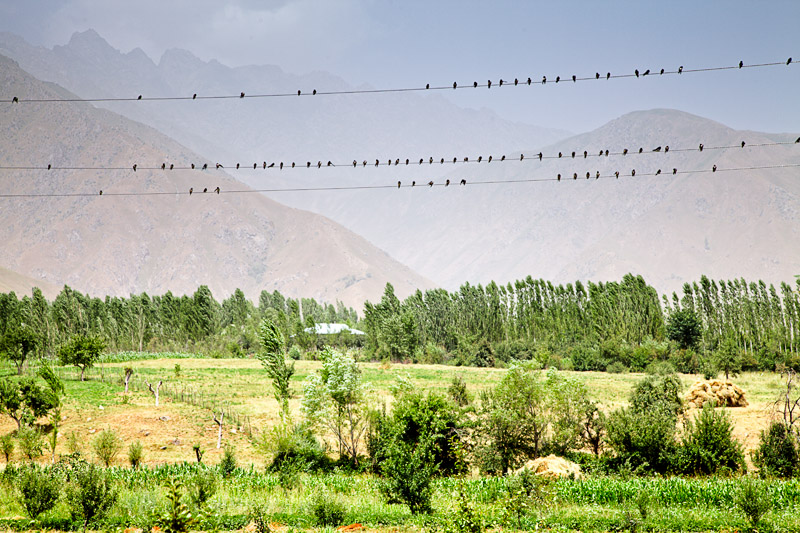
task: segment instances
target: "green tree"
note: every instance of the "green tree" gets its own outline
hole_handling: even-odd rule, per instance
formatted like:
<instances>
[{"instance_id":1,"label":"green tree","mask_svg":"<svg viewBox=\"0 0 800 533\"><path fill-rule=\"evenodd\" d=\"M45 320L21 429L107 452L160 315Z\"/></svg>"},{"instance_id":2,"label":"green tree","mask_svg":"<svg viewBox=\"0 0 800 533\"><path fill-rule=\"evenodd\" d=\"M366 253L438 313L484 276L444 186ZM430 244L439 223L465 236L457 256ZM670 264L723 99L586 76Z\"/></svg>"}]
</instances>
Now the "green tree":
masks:
<instances>
[{"instance_id":1,"label":"green tree","mask_svg":"<svg viewBox=\"0 0 800 533\"><path fill-rule=\"evenodd\" d=\"M275 397L281 407L281 414L284 421L289 415L289 400L291 396L290 381L295 371L294 362L290 365L286 364L283 339L282 335L276 324L268 319L263 319L259 334L262 350L257 356L261 362L272 381Z\"/></svg>"},{"instance_id":2,"label":"green tree","mask_svg":"<svg viewBox=\"0 0 800 533\"><path fill-rule=\"evenodd\" d=\"M17 327L7 330L0 338L0 355L4 358L16 364L18 376L22 374L23 367L26 360L36 351L38 344L38 339L32 330L27 327Z\"/></svg>"},{"instance_id":3,"label":"green tree","mask_svg":"<svg viewBox=\"0 0 800 533\"><path fill-rule=\"evenodd\" d=\"M732 376L738 375L741 371L742 361L735 342L732 338L728 337L720 345L715 353L714 362L715 366L721 371L725 373L726 381Z\"/></svg>"},{"instance_id":4,"label":"green tree","mask_svg":"<svg viewBox=\"0 0 800 533\"><path fill-rule=\"evenodd\" d=\"M667 336L670 340L674 340L683 349L695 347L698 343L702 335L702 323L694 311L687 309L677 310L672 312L667 320L666 329Z\"/></svg>"},{"instance_id":5,"label":"green tree","mask_svg":"<svg viewBox=\"0 0 800 533\"><path fill-rule=\"evenodd\" d=\"M86 369L92 367L99 359L102 353L106 348L106 344L102 339L95 337L89 337L80 335L73 338L59 350L59 358L62 365L73 365L80 369L80 381L84 381L84 374Z\"/></svg>"},{"instance_id":6,"label":"green tree","mask_svg":"<svg viewBox=\"0 0 800 533\"><path fill-rule=\"evenodd\" d=\"M47 415L49 411L58 406L58 398L52 391L41 388L33 378L27 377L17 381L6 379L0 380L0 414L5 414L11 417L17 424L18 430L24 424L32 423L38 418Z\"/></svg>"},{"instance_id":7,"label":"green tree","mask_svg":"<svg viewBox=\"0 0 800 533\"><path fill-rule=\"evenodd\" d=\"M679 454L679 467L684 473L692 475L710 475L722 470L730 472L735 472L746 469L742 446L732 435L733 425L727 413L721 409L715 409L712 402L706 402L693 423L689 421Z\"/></svg>"},{"instance_id":8,"label":"green tree","mask_svg":"<svg viewBox=\"0 0 800 533\"><path fill-rule=\"evenodd\" d=\"M95 465L89 464L84 464L75 469L72 476L72 481L67 488L67 499L70 505L74 517L83 519L83 529L85 533L87 525L106 515L116 501L118 494L112 483L111 476Z\"/></svg>"}]
</instances>

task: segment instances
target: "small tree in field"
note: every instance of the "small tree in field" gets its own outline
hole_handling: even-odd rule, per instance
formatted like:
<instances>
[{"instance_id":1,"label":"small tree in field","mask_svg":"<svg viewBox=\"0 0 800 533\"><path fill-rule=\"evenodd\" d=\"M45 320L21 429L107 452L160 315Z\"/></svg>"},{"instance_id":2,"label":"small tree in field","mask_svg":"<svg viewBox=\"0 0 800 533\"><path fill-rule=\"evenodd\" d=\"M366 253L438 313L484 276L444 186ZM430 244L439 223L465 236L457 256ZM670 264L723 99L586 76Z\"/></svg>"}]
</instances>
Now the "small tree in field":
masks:
<instances>
[{"instance_id":1,"label":"small tree in field","mask_svg":"<svg viewBox=\"0 0 800 533\"><path fill-rule=\"evenodd\" d=\"M61 364L66 365L72 365L80 368L80 380L84 381L85 370L93 366L99 359L102 353L106 348L105 342L101 339L96 337L89 337L80 335L72 338L68 343L62 346L59 352L59 356Z\"/></svg>"},{"instance_id":2,"label":"small tree in field","mask_svg":"<svg viewBox=\"0 0 800 533\"><path fill-rule=\"evenodd\" d=\"M700 319L693 311L686 309L674 311L669 315L666 325L666 332L669 339L677 342L680 348L685 349L691 348L697 345L702 335L702 323Z\"/></svg>"},{"instance_id":3,"label":"small tree in field","mask_svg":"<svg viewBox=\"0 0 800 533\"><path fill-rule=\"evenodd\" d=\"M731 338L727 338L719 346L715 355L715 363L717 368L721 371L725 373L725 379L728 380L731 376L735 376L740 373L742 365L741 358L738 352L735 342Z\"/></svg>"},{"instance_id":4,"label":"small tree in field","mask_svg":"<svg viewBox=\"0 0 800 533\"><path fill-rule=\"evenodd\" d=\"M0 380L0 414L8 414L17 424L18 430L25 424L34 422L38 418L44 416L51 410L58 407L59 403L57 395L52 390L42 389L31 377L25 377L18 381L13 381L6 379Z\"/></svg>"},{"instance_id":5,"label":"small tree in field","mask_svg":"<svg viewBox=\"0 0 800 533\"><path fill-rule=\"evenodd\" d=\"M22 374L23 367L25 362L36 349L38 345L38 340L35 334L28 327L21 327L8 330L0 339L0 356L13 362L16 366L18 375Z\"/></svg>"},{"instance_id":6,"label":"small tree in field","mask_svg":"<svg viewBox=\"0 0 800 533\"><path fill-rule=\"evenodd\" d=\"M291 395L290 380L295 371L294 364L288 365L286 363L282 336L276 325L268 319L264 319L259 334L262 347L262 351L257 356L272 380L274 395L280 406L282 416L285 420L289 414L289 407L288 403Z\"/></svg>"}]
</instances>

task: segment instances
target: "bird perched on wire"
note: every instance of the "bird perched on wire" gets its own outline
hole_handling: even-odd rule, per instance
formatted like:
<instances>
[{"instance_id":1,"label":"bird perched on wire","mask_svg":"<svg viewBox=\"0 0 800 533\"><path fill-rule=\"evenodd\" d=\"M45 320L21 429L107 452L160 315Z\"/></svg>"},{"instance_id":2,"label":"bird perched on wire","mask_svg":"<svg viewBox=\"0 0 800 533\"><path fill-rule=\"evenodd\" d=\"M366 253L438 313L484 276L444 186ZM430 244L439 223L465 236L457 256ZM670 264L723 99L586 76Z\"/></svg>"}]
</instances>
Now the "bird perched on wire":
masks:
<instances>
[{"instance_id":1,"label":"bird perched on wire","mask_svg":"<svg viewBox=\"0 0 800 533\"><path fill-rule=\"evenodd\" d=\"M193 188L190 187L189 191L189 195L191 196L193 192Z\"/></svg>"},{"instance_id":2,"label":"bird perched on wire","mask_svg":"<svg viewBox=\"0 0 800 533\"><path fill-rule=\"evenodd\" d=\"M572 81L575 82L576 82L576 75L572 75Z\"/></svg>"},{"instance_id":3,"label":"bird perched on wire","mask_svg":"<svg viewBox=\"0 0 800 533\"><path fill-rule=\"evenodd\" d=\"M618 180L619 176L619 171L615 171L615 178L617 178Z\"/></svg>"},{"instance_id":4,"label":"bird perched on wire","mask_svg":"<svg viewBox=\"0 0 800 533\"><path fill-rule=\"evenodd\" d=\"M501 158L501 162L505 160L505 155L502 155ZM798 141L796 142L800 142L800 140Z\"/></svg>"},{"instance_id":5,"label":"bird perched on wire","mask_svg":"<svg viewBox=\"0 0 800 533\"><path fill-rule=\"evenodd\" d=\"M532 81L530 77L528 77L527 80L527 85L531 85Z\"/></svg>"},{"instance_id":6,"label":"bird perched on wire","mask_svg":"<svg viewBox=\"0 0 800 533\"><path fill-rule=\"evenodd\" d=\"M100 196L104 195L103 194L103 190L100 190L99 193Z\"/></svg>"},{"instance_id":7,"label":"bird perched on wire","mask_svg":"<svg viewBox=\"0 0 800 533\"><path fill-rule=\"evenodd\" d=\"M583 154L584 158L587 158L588 154L588 151L584 150Z\"/></svg>"},{"instance_id":8,"label":"bird perched on wire","mask_svg":"<svg viewBox=\"0 0 800 533\"><path fill-rule=\"evenodd\" d=\"M191 163L191 169L194 170L195 168L195 167L194 163Z\"/></svg>"},{"instance_id":9,"label":"bird perched on wire","mask_svg":"<svg viewBox=\"0 0 800 533\"><path fill-rule=\"evenodd\" d=\"M598 179L600 178L600 173L601 172L597 171L596 172L595 178Z\"/></svg>"},{"instance_id":10,"label":"bird perched on wire","mask_svg":"<svg viewBox=\"0 0 800 533\"><path fill-rule=\"evenodd\" d=\"M786 63L786 65L790 65L792 62L792 57L789 57Z\"/></svg>"},{"instance_id":11,"label":"bird perched on wire","mask_svg":"<svg viewBox=\"0 0 800 533\"><path fill-rule=\"evenodd\" d=\"M699 145L699 151L702 152L704 148L704 146L701 142Z\"/></svg>"},{"instance_id":12,"label":"bird perched on wire","mask_svg":"<svg viewBox=\"0 0 800 533\"><path fill-rule=\"evenodd\" d=\"M740 70L743 66L744 66L743 61L740 61L738 66Z\"/></svg>"},{"instance_id":13,"label":"bird perched on wire","mask_svg":"<svg viewBox=\"0 0 800 533\"><path fill-rule=\"evenodd\" d=\"M681 74L682 74L683 68L684 68L683 66L679 66L678 73Z\"/></svg>"},{"instance_id":14,"label":"bird perched on wire","mask_svg":"<svg viewBox=\"0 0 800 533\"><path fill-rule=\"evenodd\" d=\"M607 72L606 77L607 80L609 80L611 75L611 73L609 72Z\"/></svg>"},{"instance_id":15,"label":"bird perched on wire","mask_svg":"<svg viewBox=\"0 0 800 533\"><path fill-rule=\"evenodd\" d=\"M50 170L51 170L52 166L51 164L48 164L47 169Z\"/></svg>"},{"instance_id":16,"label":"bird perched on wire","mask_svg":"<svg viewBox=\"0 0 800 533\"><path fill-rule=\"evenodd\" d=\"M712 172L716 172L717 168L716 164L715 166L714 164L712 167Z\"/></svg>"},{"instance_id":17,"label":"bird perched on wire","mask_svg":"<svg viewBox=\"0 0 800 533\"><path fill-rule=\"evenodd\" d=\"M15 97L12 97L12 103L19 103L19 100L17 96L13 96Z\"/></svg>"},{"instance_id":18,"label":"bird perched on wire","mask_svg":"<svg viewBox=\"0 0 800 533\"><path fill-rule=\"evenodd\" d=\"M639 71L637 68L635 71L635 76L638 78L640 76Z\"/></svg>"},{"instance_id":19,"label":"bird perched on wire","mask_svg":"<svg viewBox=\"0 0 800 533\"><path fill-rule=\"evenodd\" d=\"M428 186L431 187L435 184L434 183L432 180L428 182Z\"/></svg>"},{"instance_id":20,"label":"bird perched on wire","mask_svg":"<svg viewBox=\"0 0 800 533\"><path fill-rule=\"evenodd\" d=\"M409 164L409 160L408 157L405 161L405 164L407 165Z\"/></svg>"},{"instance_id":21,"label":"bird perched on wire","mask_svg":"<svg viewBox=\"0 0 800 533\"><path fill-rule=\"evenodd\" d=\"M375 161L375 166L378 167L379 165L379 161L377 158Z\"/></svg>"},{"instance_id":22,"label":"bird perched on wire","mask_svg":"<svg viewBox=\"0 0 800 533\"><path fill-rule=\"evenodd\" d=\"M461 179L460 184L460 185L465 186L467 182L466 179Z\"/></svg>"},{"instance_id":23,"label":"bird perched on wire","mask_svg":"<svg viewBox=\"0 0 800 533\"><path fill-rule=\"evenodd\" d=\"M208 168L208 164L206 163L204 163L202 167L202 170L206 170Z\"/></svg>"},{"instance_id":24,"label":"bird perched on wire","mask_svg":"<svg viewBox=\"0 0 800 533\"><path fill-rule=\"evenodd\" d=\"M166 166L166 164L164 163L162 163L161 168L163 170L165 170Z\"/></svg>"},{"instance_id":25,"label":"bird perched on wire","mask_svg":"<svg viewBox=\"0 0 800 533\"><path fill-rule=\"evenodd\" d=\"M659 152L663 149L661 148L663 147L659 146L657 147L651 151L655 152Z\"/></svg>"},{"instance_id":26,"label":"bird perched on wire","mask_svg":"<svg viewBox=\"0 0 800 533\"><path fill-rule=\"evenodd\" d=\"M546 76L543 76L542 78L542 82L540 83L545 84L546 84Z\"/></svg>"},{"instance_id":27,"label":"bird perched on wire","mask_svg":"<svg viewBox=\"0 0 800 533\"><path fill-rule=\"evenodd\" d=\"M203 191L203 193L207 193L208 189L206 188L204 188Z\"/></svg>"},{"instance_id":28,"label":"bird perched on wire","mask_svg":"<svg viewBox=\"0 0 800 533\"><path fill-rule=\"evenodd\" d=\"M457 159L458 158L454 157L452 163L453 161L453 164L457 163Z\"/></svg>"},{"instance_id":29,"label":"bird perched on wire","mask_svg":"<svg viewBox=\"0 0 800 533\"><path fill-rule=\"evenodd\" d=\"M170 164L170 170L173 170L174 168L174 164Z\"/></svg>"},{"instance_id":30,"label":"bird perched on wire","mask_svg":"<svg viewBox=\"0 0 800 533\"><path fill-rule=\"evenodd\" d=\"M626 147L623 151L623 155L627 155L628 151L628 150Z\"/></svg>"},{"instance_id":31,"label":"bird perched on wire","mask_svg":"<svg viewBox=\"0 0 800 533\"><path fill-rule=\"evenodd\" d=\"M572 158L575 158L576 154L575 150L574 152L573 150L571 154Z\"/></svg>"},{"instance_id":32,"label":"bird perched on wire","mask_svg":"<svg viewBox=\"0 0 800 533\"><path fill-rule=\"evenodd\" d=\"M631 176L635 176L635 171L636 173L635 169L632 169L631 174Z\"/></svg>"},{"instance_id":33,"label":"bird perched on wire","mask_svg":"<svg viewBox=\"0 0 800 533\"><path fill-rule=\"evenodd\" d=\"M490 155L488 158L487 162L490 163L492 161L493 157Z\"/></svg>"},{"instance_id":34,"label":"bird perched on wire","mask_svg":"<svg viewBox=\"0 0 800 533\"><path fill-rule=\"evenodd\" d=\"M141 100L142 99L142 95L140 94L137 99L137 100Z\"/></svg>"},{"instance_id":35,"label":"bird perched on wire","mask_svg":"<svg viewBox=\"0 0 800 533\"><path fill-rule=\"evenodd\" d=\"M240 164L238 163L236 163L236 169L239 170L240 166Z\"/></svg>"},{"instance_id":36,"label":"bird perched on wire","mask_svg":"<svg viewBox=\"0 0 800 533\"><path fill-rule=\"evenodd\" d=\"M224 168L222 164L218 163L216 163L216 167L217 169Z\"/></svg>"},{"instance_id":37,"label":"bird perched on wire","mask_svg":"<svg viewBox=\"0 0 800 533\"><path fill-rule=\"evenodd\" d=\"M430 89L430 84L428 83L425 88L428 89Z\"/></svg>"},{"instance_id":38,"label":"bird perched on wire","mask_svg":"<svg viewBox=\"0 0 800 533\"><path fill-rule=\"evenodd\" d=\"M560 80L560 76L557 76L555 81L557 84Z\"/></svg>"},{"instance_id":39,"label":"bird perched on wire","mask_svg":"<svg viewBox=\"0 0 800 533\"><path fill-rule=\"evenodd\" d=\"M643 74L643 76L646 76L650 74L650 70L648 68Z\"/></svg>"},{"instance_id":40,"label":"bird perched on wire","mask_svg":"<svg viewBox=\"0 0 800 533\"><path fill-rule=\"evenodd\" d=\"M561 153L563 152L559 152L558 154L558 158L561 158L563 154Z\"/></svg>"},{"instance_id":41,"label":"bird perched on wire","mask_svg":"<svg viewBox=\"0 0 800 533\"><path fill-rule=\"evenodd\" d=\"M673 170L672 174L675 175L677 174L677 168L673 168Z\"/></svg>"},{"instance_id":42,"label":"bird perched on wire","mask_svg":"<svg viewBox=\"0 0 800 533\"><path fill-rule=\"evenodd\" d=\"M415 181L412 181L411 187L414 187L415 185Z\"/></svg>"},{"instance_id":43,"label":"bird perched on wire","mask_svg":"<svg viewBox=\"0 0 800 533\"><path fill-rule=\"evenodd\" d=\"M134 164L132 167L133 171L136 172L137 168L137 164Z\"/></svg>"},{"instance_id":44,"label":"bird perched on wire","mask_svg":"<svg viewBox=\"0 0 800 533\"><path fill-rule=\"evenodd\" d=\"M557 181L561 181L561 175L560 172L557 176Z\"/></svg>"},{"instance_id":45,"label":"bird perched on wire","mask_svg":"<svg viewBox=\"0 0 800 533\"><path fill-rule=\"evenodd\" d=\"M657 176L661 174L661 169L658 169L655 174Z\"/></svg>"},{"instance_id":46,"label":"bird perched on wire","mask_svg":"<svg viewBox=\"0 0 800 533\"><path fill-rule=\"evenodd\" d=\"M639 151L640 154L643 153L643 148L641 147L640 146Z\"/></svg>"},{"instance_id":47,"label":"bird perched on wire","mask_svg":"<svg viewBox=\"0 0 800 533\"><path fill-rule=\"evenodd\" d=\"M599 79L600 77L600 73L598 72L596 72L596 79L600 80Z\"/></svg>"},{"instance_id":48,"label":"bird perched on wire","mask_svg":"<svg viewBox=\"0 0 800 533\"><path fill-rule=\"evenodd\" d=\"M520 154L520 161L524 160L524 154Z\"/></svg>"},{"instance_id":49,"label":"bird perched on wire","mask_svg":"<svg viewBox=\"0 0 800 533\"><path fill-rule=\"evenodd\" d=\"M482 160L482 156L479 156L477 160L477 161L479 164Z\"/></svg>"},{"instance_id":50,"label":"bird perched on wire","mask_svg":"<svg viewBox=\"0 0 800 533\"><path fill-rule=\"evenodd\" d=\"M667 144L664 149L664 151L665 153L669 151L669 147Z\"/></svg>"},{"instance_id":51,"label":"bird perched on wire","mask_svg":"<svg viewBox=\"0 0 800 533\"><path fill-rule=\"evenodd\" d=\"M504 82L505 81L501 78L499 81L499 86L503 87L502 86Z\"/></svg>"},{"instance_id":52,"label":"bird perched on wire","mask_svg":"<svg viewBox=\"0 0 800 533\"><path fill-rule=\"evenodd\" d=\"M192 98L193 100L197 98L197 94L195 93L194 93Z\"/></svg>"},{"instance_id":53,"label":"bird perched on wire","mask_svg":"<svg viewBox=\"0 0 800 533\"><path fill-rule=\"evenodd\" d=\"M457 82L453 82L453 89L456 89L457 87Z\"/></svg>"},{"instance_id":54,"label":"bird perched on wire","mask_svg":"<svg viewBox=\"0 0 800 533\"><path fill-rule=\"evenodd\" d=\"M297 163L293 162L291 164L291 168L295 168L296 164Z\"/></svg>"},{"instance_id":55,"label":"bird perched on wire","mask_svg":"<svg viewBox=\"0 0 800 533\"><path fill-rule=\"evenodd\" d=\"M519 81L518 78L515 78L514 83L515 86L517 86Z\"/></svg>"},{"instance_id":56,"label":"bird perched on wire","mask_svg":"<svg viewBox=\"0 0 800 533\"><path fill-rule=\"evenodd\" d=\"M590 172L586 172L586 179L589 179L590 177Z\"/></svg>"},{"instance_id":57,"label":"bird perched on wire","mask_svg":"<svg viewBox=\"0 0 800 533\"><path fill-rule=\"evenodd\" d=\"M218 194L220 194L220 188L218 185L215 189L215 193Z\"/></svg>"},{"instance_id":58,"label":"bird perched on wire","mask_svg":"<svg viewBox=\"0 0 800 533\"><path fill-rule=\"evenodd\" d=\"M799 137L795 140L795 144L800 143L800 137Z\"/></svg>"},{"instance_id":59,"label":"bird perched on wire","mask_svg":"<svg viewBox=\"0 0 800 533\"><path fill-rule=\"evenodd\" d=\"M450 179L447 179L445 183L446 188L448 185L449 187L450 182Z\"/></svg>"},{"instance_id":60,"label":"bird perched on wire","mask_svg":"<svg viewBox=\"0 0 800 533\"><path fill-rule=\"evenodd\" d=\"M401 187L401 181L398 181L397 184L397 188L400 189Z\"/></svg>"},{"instance_id":61,"label":"bird perched on wire","mask_svg":"<svg viewBox=\"0 0 800 533\"><path fill-rule=\"evenodd\" d=\"M312 95L316 95L317 94L317 90L315 89L313 89L312 94Z\"/></svg>"},{"instance_id":62,"label":"bird perched on wire","mask_svg":"<svg viewBox=\"0 0 800 533\"><path fill-rule=\"evenodd\" d=\"M746 144L745 141L742 141L741 143L741 147L744 148Z\"/></svg>"},{"instance_id":63,"label":"bird perched on wire","mask_svg":"<svg viewBox=\"0 0 800 533\"><path fill-rule=\"evenodd\" d=\"M540 161L542 161L543 157L543 153L541 152L540 152L537 154Z\"/></svg>"},{"instance_id":64,"label":"bird perched on wire","mask_svg":"<svg viewBox=\"0 0 800 533\"><path fill-rule=\"evenodd\" d=\"M487 88L491 89L492 84L491 80L487 80Z\"/></svg>"},{"instance_id":65,"label":"bird perched on wire","mask_svg":"<svg viewBox=\"0 0 800 533\"><path fill-rule=\"evenodd\" d=\"M604 153L604 154L607 158L609 155L609 151L607 148Z\"/></svg>"},{"instance_id":66,"label":"bird perched on wire","mask_svg":"<svg viewBox=\"0 0 800 533\"><path fill-rule=\"evenodd\" d=\"M478 85L477 81L474 81L473 83L473 87L476 88L478 87Z\"/></svg>"},{"instance_id":67,"label":"bird perched on wire","mask_svg":"<svg viewBox=\"0 0 800 533\"><path fill-rule=\"evenodd\" d=\"M245 97L245 93L243 92L240 93L240 98L244 98Z\"/></svg>"},{"instance_id":68,"label":"bird perched on wire","mask_svg":"<svg viewBox=\"0 0 800 533\"><path fill-rule=\"evenodd\" d=\"M663 75L665 71L664 67L663 69L662 67L660 70L660 75Z\"/></svg>"}]
</instances>

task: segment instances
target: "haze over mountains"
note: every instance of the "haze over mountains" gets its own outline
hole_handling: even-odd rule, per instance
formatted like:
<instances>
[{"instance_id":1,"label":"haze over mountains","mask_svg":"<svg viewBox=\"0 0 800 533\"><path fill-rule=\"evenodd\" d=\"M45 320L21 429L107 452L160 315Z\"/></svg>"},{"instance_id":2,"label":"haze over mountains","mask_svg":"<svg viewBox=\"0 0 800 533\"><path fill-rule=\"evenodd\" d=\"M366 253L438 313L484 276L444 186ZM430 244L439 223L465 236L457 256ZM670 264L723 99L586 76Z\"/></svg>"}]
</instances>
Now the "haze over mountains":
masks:
<instances>
[{"instance_id":1,"label":"haze over mountains","mask_svg":"<svg viewBox=\"0 0 800 533\"><path fill-rule=\"evenodd\" d=\"M488 111L460 109L439 95L414 94L177 102L138 102L106 104L108 108L156 128L212 162L310 161L395 160L485 158L482 164L318 169L286 171L239 171L234 177L256 188L403 184L467 180L467 186L364 191L272 193L274 200L330 217L436 284L452 289L465 282L510 281L530 275L558 282L617 279L629 271L641 274L661 291L672 291L704 274L717 278L741 277L780 282L800 272L800 182L797 168L708 173L715 163L720 169L800 163L800 145L756 147L763 142L794 140L798 135L744 132L680 111L661 109L631 112L591 132L569 137L567 132L505 121ZM217 62L203 62L184 50L169 50L156 65L141 50L121 54L91 30L52 50L31 46L12 34L0 34L0 53L11 56L36 77L55 82L84 97L179 96L197 94L230 94L352 89L345 81L322 71L296 77L271 66L229 68ZM121 167L137 161L161 162L160 139L150 150L116 154ZM518 161L520 152L530 156L540 151L547 154L578 152L576 159ZM560 175L580 180L490 185L481 181L547 179ZM107 146L85 145L85 157L105 156L114 144L107 138ZM645 153L596 158L600 150L636 152L641 145ZM620 170L620 179L585 180L585 173L608 175ZM723 150L677 151L700 145L738 147ZM485 164L489 154L516 161ZM653 153L652 148L670 145L672 151ZM316 286L323 282L309 273L308 283ZM306 229L297 228L296 239L302 239ZM584 149L593 156L582 159ZM673 178L671 168L682 171ZM252 262L256 254L240 260ZM652 176L659 167L665 174Z\"/></svg>"}]
</instances>

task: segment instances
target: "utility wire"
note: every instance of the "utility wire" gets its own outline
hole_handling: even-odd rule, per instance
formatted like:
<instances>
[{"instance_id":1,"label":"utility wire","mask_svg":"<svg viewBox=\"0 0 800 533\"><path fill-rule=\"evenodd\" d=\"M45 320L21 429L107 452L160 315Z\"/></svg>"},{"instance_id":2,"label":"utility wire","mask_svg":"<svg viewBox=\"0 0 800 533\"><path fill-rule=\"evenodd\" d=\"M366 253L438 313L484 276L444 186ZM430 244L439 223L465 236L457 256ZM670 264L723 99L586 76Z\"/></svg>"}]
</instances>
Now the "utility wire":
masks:
<instances>
[{"instance_id":1,"label":"utility wire","mask_svg":"<svg viewBox=\"0 0 800 533\"><path fill-rule=\"evenodd\" d=\"M114 197L205 195L261 193L347 191L413 188L454 187L479 185L518 184L540 182L592 180L696 174L720 173L791 168L800 168L800 163L724 168L718 168L716 164L709 168L690 170L679 170L675 168L646 173L637 173L635 169L624 173L618 171L608 174L602 174L598 171L590 172L580 175L576 172L571 176L559 174L555 177L541 177L518 179L468 181L464 179L457 181L448 179L438 182L433 180L418 183L414 180L410 183L399 181L394 185L337 186L223 190L218 187L212 190L206 188L202 191L191 188L187 191L117 192L105 192L101 190L97 193L78 192L64 193L0 193L0 198L13 199L44 198L93 197L95 196Z\"/></svg>"},{"instance_id":2,"label":"utility wire","mask_svg":"<svg viewBox=\"0 0 800 533\"><path fill-rule=\"evenodd\" d=\"M613 79L655 77L732 70L739 70L780 66L789 66L798 64L790 57L785 61L745 64L742 60L735 65L696 68L692 69L681 66L674 70L667 70L663 68L643 69L635 69L623 74L607 72L603 75L599 72L588 76L557 76L549 78L543 75L541 79L528 77L526 78L500 79L496 82L488 80L484 83L474 81L465 85L454 82L450 85L410 87L400 88L336 90L299 90L289 93L283 92L248 94L241 92L237 94L207 95L194 94L187 96L146 96L142 94L130 97L86 98L28 98L16 96L0 99L0 103L47 103L70 102L122 102L155 101L214 100L257 98L280 98L284 97L377 94L430 91L461 90L483 88L516 87L590 81L607 81Z\"/></svg>"},{"instance_id":3,"label":"utility wire","mask_svg":"<svg viewBox=\"0 0 800 533\"><path fill-rule=\"evenodd\" d=\"M370 161L364 160L360 161L354 160L350 163L335 163L331 161L323 162L319 160L315 163L308 161L298 164L294 162L286 163L277 161L257 163L251 165L210 163L198 165L182 166L164 163L158 166L143 166L136 164L124 167L116 166L56 166L51 164L45 165L0 165L0 171L87 171L100 170L135 171L208 170L221 169L226 171L235 170L268 170L315 169L332 167L337 168L358 168L386 166L408 166L481 163L555 160L560 159L583 159L616 156L662 154L673 152L696 152L735 149L745 149L796 145L800 146L800 136L795 141L767 142L749 144L745 141L734 145L722 145L706 146L702 143L695 147L670 148L669 145L660 145L652 149L640 147L634 150L624 149L618 151L602 150L590 153L586 150L580 151L562 152L546 155L542 153L515 156L483 157L423 158L418 159L400 158Z\"/></svg>"}]
</instances>

